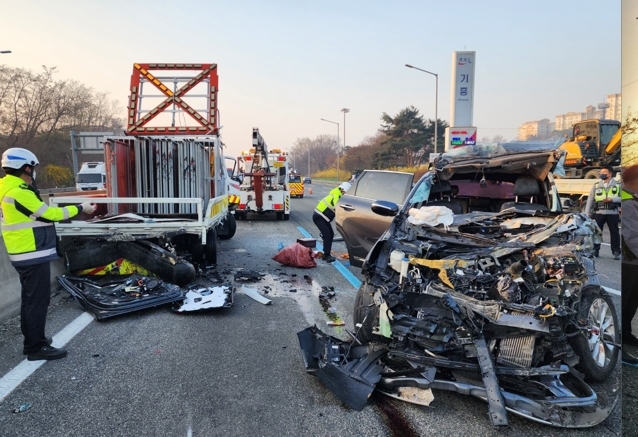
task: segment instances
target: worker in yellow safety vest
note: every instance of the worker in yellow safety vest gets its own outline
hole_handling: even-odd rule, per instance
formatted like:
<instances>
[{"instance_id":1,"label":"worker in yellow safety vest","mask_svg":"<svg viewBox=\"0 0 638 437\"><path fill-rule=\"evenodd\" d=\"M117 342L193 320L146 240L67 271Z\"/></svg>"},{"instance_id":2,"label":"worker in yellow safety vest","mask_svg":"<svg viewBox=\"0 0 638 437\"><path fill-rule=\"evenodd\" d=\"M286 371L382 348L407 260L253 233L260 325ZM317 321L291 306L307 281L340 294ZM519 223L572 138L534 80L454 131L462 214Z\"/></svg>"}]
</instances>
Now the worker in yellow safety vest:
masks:
<instances>
[{"instance_id":1,"label":"worker in yellow safety vest","mask_svg":"<svg viewBox=\"0 0 638 437\"><path fill-rule=\"evenodd\" d=\"M613 167L607 166L600 169L600 175L601 181L593 185L586 204L586 213L591 217L595 219L602 232L605 223L607 224L610 234L610 241L611 249L614 259L620 260L621 256L619 222L619 208L621 204L621 199L620 195L621 187L612 177L613 173ZM599 257L600 242L594 246L594 256Z\"/></svg>"},{"instance_id":2,"label":"worker in yellow safety vest","mask_svg":"<svg viewBox=\"0 0 638 437\"><path fill-rule=\"evenodd\" d=\"M51 340L45 336L45 326L51 291L51 271L49 262L59 257L56 247L57 239L54 222L75 216L81 212L94 213L96 206L90 202L57 208L48 206L40 197L35 183L36 177L36 167L39 163L37 157L27 149L19 148L9 148L2 154L1 165L7 175L0 180L0 223L3 240L11 263L19 275L21 286L21 330L24 337L23 352L29 360L49 360L61 358L67 355L67 350L51 346Z\"/></svg>"},{"instance_id":3,"label":"worker in yellow safety vest","mask_svg":"<svg viewBox=\"0 0 638 437\"><path fill-rule=\"evenodd\" d=\"M351 185L349 182L344 182L337 187L331 190L328 195L323 198L318 204L313 213L313 221L321 233L323 241L323 246L324 254L322 259L329 263L334 262L335 258L331 254L331 249L334 236L334 231L331 224L335 217L335 207L340 198L347 192Z\"/></svg>"}]
</instances>

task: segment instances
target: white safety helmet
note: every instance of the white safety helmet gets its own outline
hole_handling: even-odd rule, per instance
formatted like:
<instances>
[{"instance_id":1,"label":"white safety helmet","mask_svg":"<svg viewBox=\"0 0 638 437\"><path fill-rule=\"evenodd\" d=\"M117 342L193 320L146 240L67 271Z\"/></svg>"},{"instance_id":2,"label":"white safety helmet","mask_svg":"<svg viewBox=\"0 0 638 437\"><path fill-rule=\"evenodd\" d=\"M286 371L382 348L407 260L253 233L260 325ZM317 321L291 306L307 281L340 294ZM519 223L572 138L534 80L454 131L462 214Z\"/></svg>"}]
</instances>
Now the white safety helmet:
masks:
<instances>
[{"instance_id":1,"label":"white safety helmet","mask_svg":"<svg viewBox=\"0 0 638 437\"><path fill-rule=\"evenodd\" d=\"M33 167L39 164L37 157L30 151L26 149L22 148L8 148L2 155L2 159L1 164L2 168L19 169L25 165L29 165Z\"/></svg>"},{"instance_id":2,"label":"white safety helmet","mask_svg":"<svg viewBox=\"0 0 638 437\"><path fill-rule=\"evenodd\" d=\"M351 186L352 185L348 182L344 182L340 184L339 187L343 192L347 192Z\"/></svg>"}]
</instances>

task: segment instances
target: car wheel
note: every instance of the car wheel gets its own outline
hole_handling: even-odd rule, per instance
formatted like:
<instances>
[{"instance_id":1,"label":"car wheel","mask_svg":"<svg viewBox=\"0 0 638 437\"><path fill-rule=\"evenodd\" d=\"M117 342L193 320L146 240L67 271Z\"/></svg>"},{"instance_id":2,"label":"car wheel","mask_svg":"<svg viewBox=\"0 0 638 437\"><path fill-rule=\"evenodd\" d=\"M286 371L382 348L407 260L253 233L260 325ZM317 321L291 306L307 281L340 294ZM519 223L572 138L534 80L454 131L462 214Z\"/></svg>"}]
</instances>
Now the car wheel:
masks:
<instances>
[{"instance_id":1,"label":"car wheel","mask_svg":"<svg viewBox=\"0 0 638 437\"><path fill-rule=\"evenodd\" d=\"M374 295L375 290L374 286L369 285L366 280L360 287L355 298L354 305L353 318L355 331L357 334L357 338L364 344L370 342L373 338L372 332L375 321L378 317L379 309L374 303L373 295ZM357 327L358 324L362 324L360 328Z\"/></svg>"},{"instance_id":2,"label":"car wheel","mask_svg":"<svg viewBox=\"0 0 638 437\"><path fill-rule=\"evenodd\" d=\"M236 231L236 221L234 215L229 212L227 217L228 223L227 233L223 234L219 234L219 238L225 240L230 239L235 235Z\"/></svg>"},{"instance_id":3,"label":"car wheel","mask_svg":"<svg viewBox=\"0 0 638 437\"><path fill-rule=\"evenodd\" d=\"M284 213L283 220L286 221L290 219L290 214L288 214Z\"/></svg>"},{"instance_id":4,"label":"car wheel","mask_svg":"<svg viewBox=\"0 0 638 437\"><path fill-rule=\"evenodd\" d=\"M577 369L584 373L587 380L601 382L607 379L615 369L618 358L620 338L617 313L610 297L602 294L597 290L586 294L582 297L578 319L587 321L589 332L583 332L573 338L572 346L580 359Z\"/></svg>"}]
</instances>

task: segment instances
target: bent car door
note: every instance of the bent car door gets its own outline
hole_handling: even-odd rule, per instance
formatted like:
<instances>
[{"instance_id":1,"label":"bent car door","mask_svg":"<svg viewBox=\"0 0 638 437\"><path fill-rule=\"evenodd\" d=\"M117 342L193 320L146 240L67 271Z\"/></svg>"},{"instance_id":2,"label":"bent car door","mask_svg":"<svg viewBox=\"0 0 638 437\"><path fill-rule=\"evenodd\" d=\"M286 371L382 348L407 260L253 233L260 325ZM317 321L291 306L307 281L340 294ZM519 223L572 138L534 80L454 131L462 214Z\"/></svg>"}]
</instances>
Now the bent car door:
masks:
<instances>
[{"instance_id":1,"label":"bent car door","mask_svg":"<svg viewBox=\"0 0 638 437\"><path fill-rule=\"evenodd\" d=\"M373 245L388 227L393 217L385 217L374 213L371 209L372 203L379 200L391 201L400 206L404 201L412 186L413 177L412 173L367 170L356 180L348 191L337 204L336 213L336 228L343 236L349 251L350 260L353 265L360 265Z\"/></svg>"}]
</instances>

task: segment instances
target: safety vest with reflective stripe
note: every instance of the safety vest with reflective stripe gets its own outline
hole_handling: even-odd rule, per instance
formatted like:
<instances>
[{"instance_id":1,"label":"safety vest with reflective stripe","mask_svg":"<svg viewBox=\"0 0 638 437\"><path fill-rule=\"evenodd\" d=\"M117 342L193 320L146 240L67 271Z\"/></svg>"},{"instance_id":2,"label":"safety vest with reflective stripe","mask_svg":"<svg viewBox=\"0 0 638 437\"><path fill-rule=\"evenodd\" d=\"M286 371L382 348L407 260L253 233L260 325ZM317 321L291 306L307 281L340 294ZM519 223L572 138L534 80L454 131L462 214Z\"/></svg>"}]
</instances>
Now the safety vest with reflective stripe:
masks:
<instances>
[{"instance_id":1,"label":"safety vest with reflective stripe","mask_svg":"<svg viewBox=\"0 0 638 437\"><path fill-rule=\"evenodd\" d=\"M54 222L66 219L78 215L81 206L50 207L40 199L38 194L20 178L12 175L7 175L0 180L0 224L4 241L11 263L16 267L32 265L50 261L58 258L56 247L56 234Z\"/></svg>"},{"instance_id":2,"label":"safety vest with reflective stripe","mask_svg":"<svg viewBox=\"0 0 638 437\"><path fill-rule=\"evenodd\" d=\"M604 202L605 199L619 196L620 186L616 184L616 182L612 180L611 184L606 188L599 182L596 187L594 194L594 201L598 209L616 209L620 206L618 203L612 202L610 203Z\"/></svg>"},{"instance_id":3,"label":"safety vest with reflective stripe","mask_svg":"<svg viewBox=\"0 0 638 437\"><path fill-rule=\"evenodd\" d=\"M342 196L340 188L336 187L326 196L320 201L314 211L320 215L329 222L333 221L335 217L335 206L338 201Z\"/></svg>"}]
</instances>

